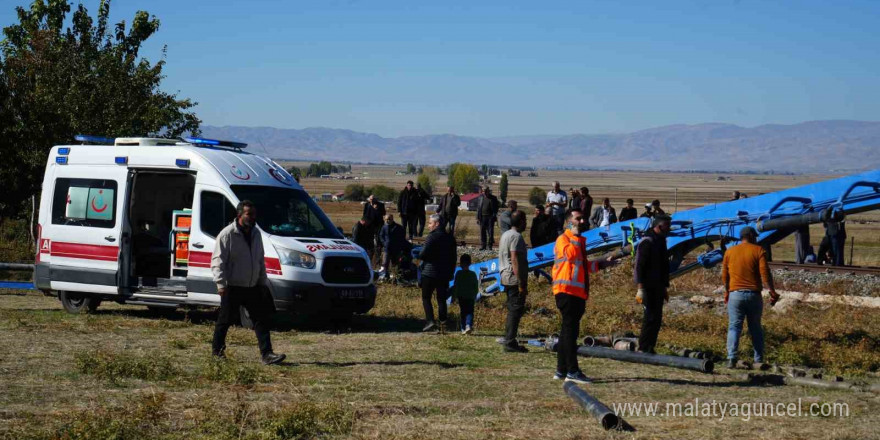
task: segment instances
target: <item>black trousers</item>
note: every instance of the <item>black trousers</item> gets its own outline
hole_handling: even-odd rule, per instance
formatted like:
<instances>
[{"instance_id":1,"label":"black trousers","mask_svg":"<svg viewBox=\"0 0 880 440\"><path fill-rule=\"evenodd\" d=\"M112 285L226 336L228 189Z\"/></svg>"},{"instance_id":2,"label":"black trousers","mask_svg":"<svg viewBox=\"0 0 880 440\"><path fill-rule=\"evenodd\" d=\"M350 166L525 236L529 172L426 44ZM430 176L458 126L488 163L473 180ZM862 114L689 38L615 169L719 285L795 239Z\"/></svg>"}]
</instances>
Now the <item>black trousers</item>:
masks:
<instances>
[{"instance_id":1,"label":"black trousers","mask_svg":"<svg viewBox=\"0 0 880 440\"><path fill-rule=\"evenodd\" d=\"M555 295L555 299L557 307L561 313L562 321L557 348L557 371L564 374L579 372L579 367L577 357L577 340L579 333L580 320L584 316L586 300L575 296L561 293Z\"/></svg>"},{"instance_id":2,"label":"black trousers","mask_svg":"<svg viewBox=\"0 0 880 440\"><path fill-rule=\"evenodd\" d=\"M662 316L665 294L665 289L647 290L646 288L643 302L644 314L639 339L639 351L653 353L657 342L658 336L662 323Z\"/></svg>"},{"instance_id":3,"label":"black trousers","mask_svg":"<svg viewBox=\"0 0 880 440\"><path fill-rule=\"evenodd\" d=\"M487 242L490 249L494 244L494 227L495 223L493 218L482 217L480 223L480 235L481 247L487 247Z\"/></svg>"},{"instance_id":4,"label":"black trousers","mask_svg":"<svg viewBox=\"0 0 880 440\"><path fill-rule=\"evenodd\" d=\"M432 294L436 289L436 295L438 306L438 320L443 323L447 318L447 305L446 301L448 297L448 287L449 281L445 281L423 275L421 278L422 300L425 313L426 321L432 322L434 318L432 302Z\"/></svg>"},{"instance_id":5,"label":"black trousers","mask_svg":"<svg viewBox=\"0 0 880 440\"><path fill-rule=\"evenodd\" d=\"M844 260L846 237L831 237L831 247L833 255L833 266L845 266Z\"/></svg>"},{"instance_id":6,"label":"black trousers","mask_svg":"<svg viewBox=\"0 0 880 440\"><path fill-rule=\"evenodd\" d=\"M455 225L456 221L456 217L447 217L441 214L440 226L445 229L448 227L448 232L454 235Z\"/></svg>"},{"instance_id":7,"label":"black trousers","mask_svg":"<svg viewBox=\"0 0 880 440\"><path fill-rule=\"evenodd\" d=\"M526 300L526 295L520 290L519 286L509 286L505 285L504 288L507 294L507 307L508 311L506 319L504 345L514 346L518 345L516 338L520 321L524 312Z\"/></svg>"},{"instance_id":8,"label":"black trousers","mask_svg":"<svg viewBox=\"0 0 880 440\"><path fill-rule=\"evenodd\" d=\"M831 250L833 255L833 249L831 245L831 239L826 235L821 240L817 254L816 262L820 265L827 263L832 265L834 261L834 256L827 258L828 251Z\"/></svg>"},{"instance_id":9,"label":"black trousers","mask_svg":"<svg viewBox=\"0 0 880 440\"><path fill-rule=\"evenodd\" d=\"M222 296L220 308L213 335L212 350L213 354L220 354L226 349L225 342L228 330L234 318L238 316L241 305L245 308L254 324L254 331L256 335L261 355L265 355L272 352L269 328L269 305L265 303L260 286L252 287L241 287L229 286L226 295Z\"/></svg>"},{"instance_id":10,"label":"black trousers","mask_svg":"<svg viewBox=\"0 0 880 440\"><path fill-rule=\"evenodd\" d=\"M417 236L422 237L426 222L426 214L423 208L417 215L418 231Z\"/></svg>"}]
</instances>

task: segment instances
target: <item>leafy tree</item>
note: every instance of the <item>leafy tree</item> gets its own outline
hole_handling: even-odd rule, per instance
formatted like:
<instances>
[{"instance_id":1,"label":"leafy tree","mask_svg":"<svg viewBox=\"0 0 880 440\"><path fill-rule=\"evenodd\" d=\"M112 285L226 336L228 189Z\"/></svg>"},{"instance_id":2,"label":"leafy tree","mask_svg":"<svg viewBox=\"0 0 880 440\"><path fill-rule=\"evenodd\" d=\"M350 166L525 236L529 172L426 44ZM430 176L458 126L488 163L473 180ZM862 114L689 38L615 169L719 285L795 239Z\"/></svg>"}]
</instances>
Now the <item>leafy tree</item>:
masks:
<instances>
[{"instance_id":1,"label":"leafy tree","mask_svg":"<svg viewBox=\"0 0 880 440\"><path fill-rule=\"evenodd\" d=\"M385 185L378 184L369 188L367 191L369 194L374 196L380 200L385 201L392 201L397 199L397 191Z\"/></svg>"},{"instance_id":2,"label":"leafy tree","mask_svg":"<svg viewBox=\"0 0 880 440\"><path fill-rule=\"evenodd\" d=\"M355 183L346 186L344 190L344 196L347 200L356 201L362 201L366 199L366 193L364 185Z\"/></svg>"},{"instance_id":3,"label":"leafy tree","mask_svg":"<svg viewBox=\"0 0 880 440\"><path fill-rule=\"evenodd\" d=\"M141 135L174 138L189 132L198 135L200 121L191 110L197 103L160 90L165 63L164 56L155 64L138 55L142 44L159 30L159 20L142 10L135 14L128 30L124 20L114 25L108 23L110 0L102 1L94 19L81 3L70 18L71 6L66 0L34 0L29 9L16 7L18 23L4 28L0 49L0 154L4 159L0 167L0 179L4 186L0 201L0 210L11 212L39 189L49 150L54 145L71 143L74 134L80 133L113 136Z\"/></svg>"},{"instance_id":4,"label":"leafy tree","mask_svg":"<svg viewBox=\"0 0 880 440\"><path fill-rule=\"evenodd\" d=\"M458 192L463 194L471 192L475 190L479 184L480 180L480 176L479 172L475 166L468 164L458 163L454 163L449 166L447 184L450 186L454 186Z\"/></svg>"},{"instance_id":5,"label":"leafy tree","mask_svg":"<svg viewBox=\"0 0 880 440\"><path fill-rule=\"evenodd\" d=\"M508 177L507 173L502 173L499 185L499 195L502 203L506 203L508 192Z\"/></svg>"},{"instance_id":6,"label":"leafy tree","mask_svg":"<svg viewBox=\"0 0 880 440\"><path fill-rule=\"evenodd\" d=\"M417 183L422 185L422 189L426 191L428 195L432 195L437 183L439 173L437 168L432 166L426 166L422 168L422 173L417 176Z\"/></svg>"},{"instance_id":7,"label":"leafy tree","mask_svg":"<svg viewBox=\"0 0 880 440\"><path fill-rule=\"evenodd\" d=\"M538 187L533 187L529 192L528 199L530 204L534 206L540 205L545 203L547 195L546 191Z\"/></svg>"},{"instance_id":8,"label":"leafy tree","mask_svg":"<svg viewBox=\"0 0 880 440\"><path fill-rule=\"evenodd\" d=\"M416 170L416 168L412 163L408 163L406 166L406 174L415 174Z\"/></svg>"},{"instance_id":9,"label":"leafy tree","mask_svg":"<svg viewBox=\"0 0 880 440\"><path fill-rule=\"evenodd\" d=\"M302 171L299 167L292 166L287 169L287 171L295 180L299 181L302 175Z\"/></svg>"}]
</instances>

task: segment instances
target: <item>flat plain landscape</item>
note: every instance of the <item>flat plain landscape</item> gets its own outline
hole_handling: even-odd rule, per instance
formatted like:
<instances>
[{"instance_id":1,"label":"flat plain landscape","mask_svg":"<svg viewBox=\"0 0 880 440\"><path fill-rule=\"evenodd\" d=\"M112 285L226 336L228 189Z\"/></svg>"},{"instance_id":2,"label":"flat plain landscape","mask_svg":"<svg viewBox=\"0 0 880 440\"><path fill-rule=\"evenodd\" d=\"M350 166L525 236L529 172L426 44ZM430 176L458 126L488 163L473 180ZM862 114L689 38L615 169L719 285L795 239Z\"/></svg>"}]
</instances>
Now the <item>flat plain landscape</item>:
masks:
<instances>
[{"instance_id":1,"label":"flat plain landscape","mask_svg":"<svg viewBox=\"0 0 880 440\"><path fill-rule=\"evenodd\" d=\"M32 292L0 290L0 439L129 439L442 438L453 439L514 438L586 439L591 438L747 438L751 439L878 438L880 403L875 393L759 383L743 376L747 371L718 368L715 374L581 357L581 368L596 382L583 388L607 405L657 403L661 409L657 415L625 415L634 432L608 432L564 394L560 382L551 380L556 358L538 347L525 354L504 354L495 341L504 328L504 296L488 298L476 307L476 335L463 337L450 325L459 315L453 305L447 334L421 334L423 319L419 288L381 283L375 309L346 323L278 315L273 336L276 351L288 354L288 361L278 368L260 365L253 333L240 327L230 330L230 361L217 363L209 358L215 310L198 310L156 314L141 307L105 303L92 315L66 314L56 299ZM764 318L769 362L807 367L859 384L876 383L880 366L880 320L876 310L839 305L801 305L786 311L767 309ZM717 181L718 175L608 172L539 171L540 178L511 178L511 198L523 200L529 188L559 180L563 187L588 186L594 198L610 197L618 210L627 196L640 204L658 197L671 213L678 187L678 210L726 199L734 188L753 195L822 180L832 176L728 176L731 180ZM717 271L702 270L674 280L660 338L660 352L671 353L673 344L723 356L727 317L720 305L698 306L688 300L695 295L710 296L719 283ZM642 312L634 301L629 262L594 277L581 335L638 330ZM849 412L840 417L696 414L675 417L662 411L668 405L695 403L739 404L834 405ZM546 281L532 279L521 331L522 337L541 337L558 330L559 319ZM849 235L856 237L855 264L880 264L878 215L870 213L850 218ZM399 167L354 167L366 186L382 183L400 189L411 176L394 176ZM333 220L348 229L360 215L360 203L321 202ZM855 279L815 286L795 280L782 283L786 290L816 289L832 296L855 290ZM340 191L353 180L302 179L311 194ZM463 214L469 240L476 238L476 227L470 214ZM790 245L783 242L773 253L783 260ZM749 354L750 342L746 336L740 349ZM813 228L814 246L822 232ZM866 294L880 296L876 286Z\"/></svg>"}]
</instances>

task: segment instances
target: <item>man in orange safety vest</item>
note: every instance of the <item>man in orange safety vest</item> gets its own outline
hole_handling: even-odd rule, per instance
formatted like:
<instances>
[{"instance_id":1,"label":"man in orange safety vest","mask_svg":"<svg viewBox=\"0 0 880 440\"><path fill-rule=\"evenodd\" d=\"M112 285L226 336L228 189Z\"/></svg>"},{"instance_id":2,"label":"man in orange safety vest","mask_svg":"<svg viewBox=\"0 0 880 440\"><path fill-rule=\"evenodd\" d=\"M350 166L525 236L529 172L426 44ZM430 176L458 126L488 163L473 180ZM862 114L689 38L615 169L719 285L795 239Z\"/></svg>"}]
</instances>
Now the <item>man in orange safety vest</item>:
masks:
<instances>
[{"instance_id":1,"label":"man in orange safety vest","mask_svg":"<svg viewBox=\"0 0 880 440\"><path fill-rule=\"evenodd\" d=\"M589 273L595 273L600 270L617 264L616 256L609 257L603 261L588 261L586 254L586 238L580 235L588 229L588 221L581 209L572 209L567 218L564 233L557 238L554 249L554 264L552 270L552 290L558 308L562 317L562 326L557 346L557 368L553 379L584 383L591 383L579 368L577 358L577 342L580 320L584 314L586 301L589 296Z\"/></svg>"}]
</instances>

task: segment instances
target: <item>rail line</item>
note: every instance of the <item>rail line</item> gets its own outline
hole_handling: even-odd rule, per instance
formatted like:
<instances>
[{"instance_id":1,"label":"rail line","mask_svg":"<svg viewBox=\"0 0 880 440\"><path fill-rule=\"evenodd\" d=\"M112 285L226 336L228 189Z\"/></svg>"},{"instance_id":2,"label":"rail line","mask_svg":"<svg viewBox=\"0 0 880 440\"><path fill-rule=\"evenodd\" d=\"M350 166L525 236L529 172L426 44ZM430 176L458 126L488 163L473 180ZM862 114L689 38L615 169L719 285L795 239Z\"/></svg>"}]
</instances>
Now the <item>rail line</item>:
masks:
<instances>
[{"instance_id":1,"label":"rail line","mask_svg":"<svg viewBox=\"0 0 880 440\"><path fill-rule=\"evenodd\" d=\"M787 262L769 262L770 269L779 269L795 271L800 270L805 270L811 272L834 273L850 273L858 275L873 275L880 276L880 267L845 266L835 266L811 264L799 264Z\"/></svg>"}]
</instances>

